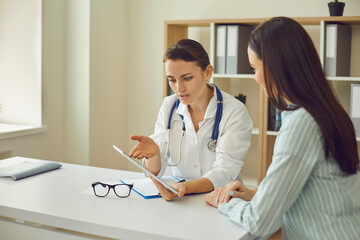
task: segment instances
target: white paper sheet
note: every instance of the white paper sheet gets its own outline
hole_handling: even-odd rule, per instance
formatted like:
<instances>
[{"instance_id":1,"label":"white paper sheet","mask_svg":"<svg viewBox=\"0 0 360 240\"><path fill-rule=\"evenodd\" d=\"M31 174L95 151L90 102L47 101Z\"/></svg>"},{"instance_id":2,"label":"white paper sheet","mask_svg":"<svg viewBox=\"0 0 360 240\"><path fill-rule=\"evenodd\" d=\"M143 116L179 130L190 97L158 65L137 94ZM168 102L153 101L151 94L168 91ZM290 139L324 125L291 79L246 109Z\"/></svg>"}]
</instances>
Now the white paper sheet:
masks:
<instances>
[{"instance_id":1,"label":"white paper sheet","mask_svg":"<svg viewBox=\"0 0 360 240\"><path fill-rule=\"evenodd\" d=\"M128 184L129 184L133 183L134 185L133 189L145 196L154 196L159 194L159 192L158 190L150 178L146 177L147 178L140 178L126 179L122 179L122 181ZM170 176L164 176L166 177L162 177L161 179L170 185L171 185L174 183L178 182L178 180Z\"/></svg>"}]
</instances>

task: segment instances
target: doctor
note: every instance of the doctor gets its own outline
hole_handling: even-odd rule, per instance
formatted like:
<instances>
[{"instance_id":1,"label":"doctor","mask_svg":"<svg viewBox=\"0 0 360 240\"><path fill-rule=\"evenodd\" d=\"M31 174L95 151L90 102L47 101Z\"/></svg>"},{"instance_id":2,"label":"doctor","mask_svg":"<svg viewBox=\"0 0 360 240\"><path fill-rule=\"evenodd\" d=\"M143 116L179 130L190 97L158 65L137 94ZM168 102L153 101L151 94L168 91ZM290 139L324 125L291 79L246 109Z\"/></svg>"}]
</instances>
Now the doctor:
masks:
<instances>
[{"instance_id":1,"label":"doctor","mask_svg":"<svg viewBox=\"0 0 360 240\"><path fill-rule=\"evenodd\" d=\"M240 171L243 164L243 159L250 146L251 134L253 125L246 108L243 104L232 96L219 90L216 86L208 83L212 75L213 68L210 63L208 55L200 43L189 39L182 39L166 51L164 58L165 72L171 88L175 94L165 98L159 112L154 133L151 137L137 135L131 136L131 139L138 142L128 155L143 160L143 165L156 176L170 175L182 178L190 178L194 180L174 184L173 187L180 193L177 195L169 191L157 182L153 180L163 198L168 201L175 197L180 197L185 194L194 193L208 192L226 184L235 179L240 179Z\"/></svg>"}]
</instances>

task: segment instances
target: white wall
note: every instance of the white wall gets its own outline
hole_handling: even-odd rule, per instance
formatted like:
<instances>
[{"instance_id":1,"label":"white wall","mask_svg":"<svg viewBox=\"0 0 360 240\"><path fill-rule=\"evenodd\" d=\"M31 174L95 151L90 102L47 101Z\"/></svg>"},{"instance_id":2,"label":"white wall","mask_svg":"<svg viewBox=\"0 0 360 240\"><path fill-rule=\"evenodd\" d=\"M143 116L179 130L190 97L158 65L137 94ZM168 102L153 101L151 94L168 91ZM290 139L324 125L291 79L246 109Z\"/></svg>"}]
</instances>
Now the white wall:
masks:
<instances>
[{"instance_id":1,"label":"white wall","mask_svg":"<svg viewBox=\"0 0 360 240\"><path fill-rule=\"evenodd\" d=\"M87 165L89 162L89 98L89 80L90 58L89 48L90 44L90 2L87 0L65 0L65 50L64 101L64 161L74 163Z\"/></svg>"},{"instance_id":2,"label":"white wall","mask_svg":"<svg viewBox=\"0 0 360 240\"><path fill-rule=\"evenodd\" d=\"M111 146L115 144L120 147L127 149L127 89L127 68L128 64L127 45L127 0L109 0L105 1L91 0L67 0L65 12L66 31L65 36L65 84L64 99L65 103L64 126L64 161L81 164L105 167L120 168L126 168L127 163L116 158L118 156Z\"/></svg>"},{"instance_id":3,"label":"white wall","mask_svg":"<svg viewBox=\"0 0 360 240\"><path fill-rule=\"evenodd\" d=\"M114 144L127 151L128 105L128 66L128 36L127 32L128 26L128 0L109 0L103 1L91 0L90 21L90 119L90 128L89 132L90 142L90 164L94 166L99 166L113 168L126 168L127 162L116 153L112 146Z\"/></svg>"},{"instance_id":4,"label":"white wall","mask_svg":"<svg viewBox=\"0 0 360 240\"><path fill-rule=\"evenodd\" d=\"M163 96L163 66L162 61L164 41L164 20L227 18L251 18L268 17L281 15L295 17L328 16L327 0L305 0L301 1L289 0L258 0L254 1L222 0L101 0L43 0L43 87L43 122L48 128L47 132L39 134L0 141L0 154L5 151L9 155L17 155L115 168L126 168L127 164L110 147L114 143L129 151L134 144L127 139L133 134L151 134ZM344 16L354 16L360 14L360 0L346 0Z\"/></svg>"}]
</instances>

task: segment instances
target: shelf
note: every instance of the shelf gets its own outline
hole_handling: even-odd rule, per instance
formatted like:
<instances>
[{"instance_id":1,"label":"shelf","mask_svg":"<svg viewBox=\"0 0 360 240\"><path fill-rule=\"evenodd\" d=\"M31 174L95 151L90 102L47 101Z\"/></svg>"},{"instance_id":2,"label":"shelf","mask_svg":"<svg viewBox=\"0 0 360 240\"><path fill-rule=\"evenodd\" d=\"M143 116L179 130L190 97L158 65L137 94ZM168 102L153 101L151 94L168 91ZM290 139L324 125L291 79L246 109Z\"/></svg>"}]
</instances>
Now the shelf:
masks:
<instances>
[{"instance_id":1,"label":"shelf","mask_svg":"<svg viewBox=\"0 0 360 240\"><path fill-rule=\"evenodd\" d=\"M255 135L259 135L259 128L253 128L252 130L252 134Z\"/></svg>"},{"instance_id":2,"label":"shelf","mask_svg":"<svg viewBox=\"0 0 360 240\"><path fill-rule=\"evenodd\" d=\"M217 24L239 24L237 23L252 25L258 25L263 22L270 18L250 18L246 19L242 18L235 19L207 19L185 20L169 20L165 21L165 25L172 26L199 27L208 26L212 23ZM337 17L298 17L292 18L297 21L302 25L320 25L320 22L324 21L327 22L340 22L348 24L360 24L360 18L357 16L341 16Z\"/></svg>"},{"instance_id":3,"label":"shelf","mask_svg":"<svg viewBox=\"0 0 360 240\"><path fill-rule=\"evenodd\" d=\"M218 74L214 73L213 76L213 78L226 78L243 79L252 79L254 78L254 74Z\"/></svg>"},{"instance_id":4,"label":"shelf","mask_svg":"<svg viewBox=\"0 0 360 240\"><path fill-rule=\"evenodd\" d=\"M244 74L229 74L213 73L212 77L210 81L218 85L224 91L234 96L241 92L247 95L247 108L250 115L255 121L252 131L253 140L251 149L248 153L245 161L252 161L257 158L257 173L253 172L247 176L243 176L243 179L246 184L256 186L257 182L262 180L266 176L266 171L272 160L273 147L275 143L278 131L267 131L268 127L268 100L263 90L258 86L254 80L255 75L250 70L247 74L243 70ZM327 79L333 87L342 105L349 112L350 101L349 94L350 94L349 87L351 83L360 83L360 74L357 67L360 61L359 54L360 47L359 43L360 23L360 16L341 16L337 17L299 17L294 19L302 25L309 34L314 43L319 55L322 66L324 66L326 45L325 39L326 35L326 23L342 23L351 25L353 34L352 37L352 55L351 76L328 76ZM165 22L165 50L177 41L183 38L189 38L188 27L196 27L189 32L196 36L192 38L206 44L206 49L208 49L210 63L214 66L216 53L216 24L240 24L257 26L270 18L236 18L234 19L209 19L187 20L171 20ZM168 83L164 77L164 89L168 89ZM360 137L356 137L357 144L360 145ZM210 29L199 28L198 30L197 27L205 27ZM199 33L194 34L194 30L198 31ZM204 32L204 36L199 35ZM163 95L167 96L168 92Z\"/></svg>"},{"instance_id":5,"label":"shelf","mask_svg":"<svg viewBox=\"0 0 360 240\"><path fill-rule=\"evenodd\" d=\"M277 136L278 135L278 131L267 131L267 135L273 136Z\"/></svg>"},{"instance_id":6,"label":"shelf","mask_svg":"<svg viewBox=\"0 0 360 240\"><path fill-rule=\"evenodd\" d=\"M250 177L244 176L243 178L243 182L246 187L249 188L257 188L258 186L258 181L257 177Z\"/></svg>"},{"instance_id":7,"label":"shelf","mask_svg":"<svg viewBox=\"0 0 360 240\"><path fill-rule=\"evenodd\" d=\"M327 79L331 81L359 81L360 83L360 77L354 77L338 76L328 76Z\"/></svg>"}]
</instances>

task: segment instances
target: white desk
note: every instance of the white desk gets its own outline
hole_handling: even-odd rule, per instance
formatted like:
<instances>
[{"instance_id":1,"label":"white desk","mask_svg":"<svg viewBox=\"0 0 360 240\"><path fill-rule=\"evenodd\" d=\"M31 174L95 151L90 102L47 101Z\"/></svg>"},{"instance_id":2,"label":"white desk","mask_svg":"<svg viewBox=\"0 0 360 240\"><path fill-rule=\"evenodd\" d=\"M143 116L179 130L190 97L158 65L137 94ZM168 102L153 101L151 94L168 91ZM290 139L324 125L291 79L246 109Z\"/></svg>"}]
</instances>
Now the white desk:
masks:
<instances>
[{"instance_id":1,"label":"white desk","mask_svg":"<svg viewBox=\"0 0 360 240\"><path fill-rule=\"evenodd\" d=\"M202 199L204 195L196 195L184 197L167 202L162 199L146 199L130 197L124 199L107 197L108 198L99 198L92 195L80 194L85 190L90 187L92 182L101 181L115 182L122 178L140 177L144 174L139 173L108 169L62 163L61 169L45 173L16 181L0 179L0 217L0 239L25 239L95 239L104 237L118 239L250 239L254 238L240 227L231 222L227 217L219 213L216 209L206 205ZM13 163L26 160L41 161L34 159L16 157L0 161L0 167ZM12 221L5 218L15 218L17 222Z\"/></svg>"}]
</instances>

